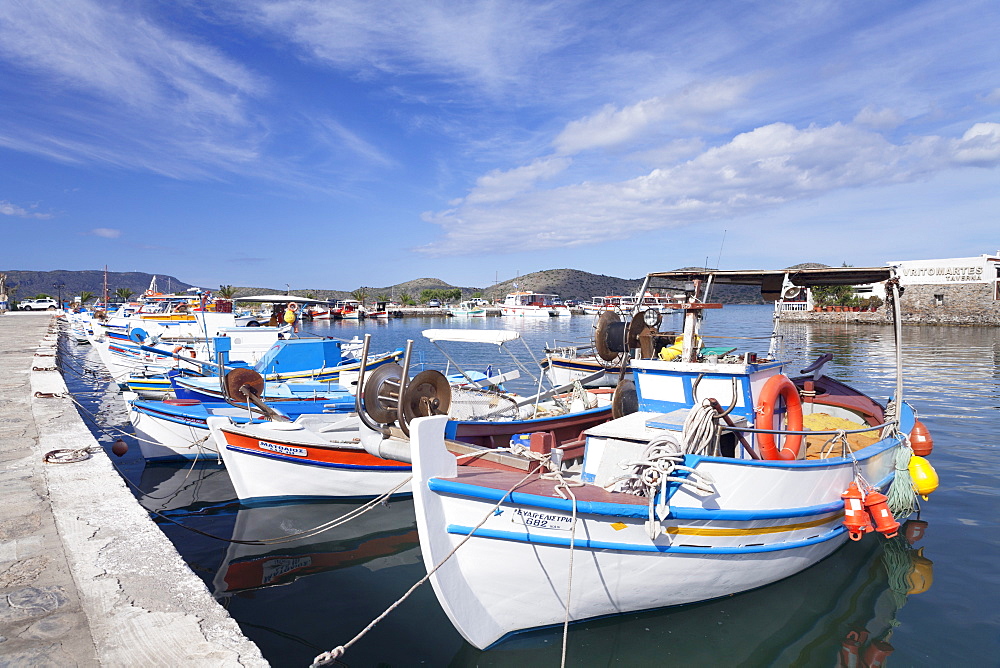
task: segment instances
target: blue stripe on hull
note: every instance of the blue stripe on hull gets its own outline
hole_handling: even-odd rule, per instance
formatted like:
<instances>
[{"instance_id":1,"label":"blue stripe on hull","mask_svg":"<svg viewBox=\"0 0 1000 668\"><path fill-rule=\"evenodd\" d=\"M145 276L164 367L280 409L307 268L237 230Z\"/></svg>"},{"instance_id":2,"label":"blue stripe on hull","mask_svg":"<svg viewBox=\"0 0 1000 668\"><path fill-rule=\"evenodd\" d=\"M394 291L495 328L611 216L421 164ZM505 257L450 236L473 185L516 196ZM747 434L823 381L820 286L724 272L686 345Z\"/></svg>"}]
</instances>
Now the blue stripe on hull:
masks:
<instances>
[{"instance_id":1,"label":"blue stripe on hull","mask_svg":"<svg viewBox=\"0 0 1000 668\"><path fill-rule=\"evenodd\" d=\"M810 516L833 512L843 509L843 501L839 499L828 503L796 508L735 510L682 507L669 507L669 519L743 521L764 520ZM503 490L438 478L430 478L427 487L437 493L495 502L505 498L508 504L545 508L570 514L574 511L572 500L515 492L509 493ZM577 513L615 517L648 518L648 505L577 501ZM893 478L891 474L873 486L884 490Z\"/></svg>"},{"instance_id":2,"label":"blue stripe on hull","mask_svg":"<svg viewBox=\"0 0 1000 668\"><path fill-rule=\"evenodd\" d=\"M585 549L593 551L609 551L712 555L737 554L748 554L781 551L806 547L845 536L847 531L845 527L839 526L823 534L808 539L763 545L736 547L703 547L680 545L666 545L617 543L577 538L573 541L574 549ZM570 547L570 537L545 536L521 532L490 530L480 528L474 531L474 537L490 538L557 547ZM447 531L452 534L466 536L473 532L473 527L457 525L449 525Z\"/></svg>"}]
</instances>

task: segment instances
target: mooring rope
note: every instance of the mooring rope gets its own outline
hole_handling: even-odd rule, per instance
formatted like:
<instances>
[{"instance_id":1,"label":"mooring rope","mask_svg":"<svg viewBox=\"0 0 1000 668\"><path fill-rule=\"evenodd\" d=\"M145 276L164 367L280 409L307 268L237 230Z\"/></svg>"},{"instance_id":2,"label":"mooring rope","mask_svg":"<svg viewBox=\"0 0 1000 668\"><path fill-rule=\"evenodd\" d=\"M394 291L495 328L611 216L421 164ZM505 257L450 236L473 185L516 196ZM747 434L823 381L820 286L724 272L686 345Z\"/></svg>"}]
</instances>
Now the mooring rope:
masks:
<instances>
[{"instance_id":1,"label":"mooring rope","mask_svg":"<svg viewBox=\"0 0 1000 668\"><path fill-rule=\"evenodd\" d=\"M522 478L507 490L505 494L494 504L479 523L474 527L432 568L393 603L352 638L347 642L331 649L316 656L311 664L311 668L330 664L342 657L350 647L359 641L380 622L410 597L420 586L426 582L463 546L471 539L477 530L481 528L513 491L525 483L532 477L538 475L537 469L529 472ZM466 456L477 456L481 453L474 453Z\"/></svg>"}]
</instances>

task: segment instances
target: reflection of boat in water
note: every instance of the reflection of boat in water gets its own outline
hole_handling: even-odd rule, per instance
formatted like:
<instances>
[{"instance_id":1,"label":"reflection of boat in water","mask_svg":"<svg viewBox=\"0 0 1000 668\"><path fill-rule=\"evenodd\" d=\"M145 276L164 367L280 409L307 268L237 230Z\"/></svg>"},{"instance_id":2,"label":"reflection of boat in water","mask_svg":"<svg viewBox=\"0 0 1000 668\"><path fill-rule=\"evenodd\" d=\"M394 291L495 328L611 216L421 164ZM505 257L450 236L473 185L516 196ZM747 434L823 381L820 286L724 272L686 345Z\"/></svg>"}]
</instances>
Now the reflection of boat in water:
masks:
<instances>
[{"instance_id":1,"label":"reflection of boat in water","mask_svg":"<svg viewBox=\"0 0 1000 668\"><path fill-rule=\"evenodd\" d=\"M314 537L269 546L229 545L220 560L216 573L202 573L209 588L273 665L305 666L331 642L347 641L424 575L411 500L393 500L389 506L377 505L363 516ZM404 665L443 665L461 647L461 639L451 628L428 587L420 587L401 610L402 615L389 615L352 649L349 666ZM317 503L240 507L232 535L236 539L273 538L307 530L360 507L358 503L326 502Z\"/></svg>"},{"instance_id":2,"label":"reflection of boat in water","mask_svg":"<svg viewBox=\"0 0 1000 668\"><path fill-rule=\"evenodd\" d=\"M236 493L222 464L201 463L194 465L189 461L182 462L158 463L154 465L146 464L142 471L138 486L145 493L138 497L140 502L147 509L159 512L170 511L182 509L194 511L203 508L236 501Z\"/></svg>"},{"instance_id":3,"label":"reflection of boat in water","mask_svg":"<svg viewBox=\"0 0 1000 668\"><path fill-rule=\"evenodd\" d=\"M879 665L893 649L889 641L896 625L895 616L910 594L919 594L929 587L932 564L920 551L908 545L902 536L886 541L873 537L848 545L804 572L765 587L722 599L666 609L590 621L570 627L567 665L579 664L584 651L587 665L705 665L707 652L711 652L711 665L730 666L804 665L854 667ZM559 665L561 627L515 635L483 652L467 644L452 661L452 665L500 666ZM905 530L923 523L910 520Z\"/></svg>"},{"instance_id":4,"label":"reflection of boat in water","mask_svg":"<svg viewBox=\"0 0 1000 668\"><path fill-rule=\"evenodd\" d=\"M362 504L333 502L239 507L232 538L241 541L258 541L305 533L302 537L268 545L251 545L231 543L213 581L216 597L228 596L239 592L286 584L303 577L330 570L362 565L372 571L397 563L419 564L419 554L412 551L418 544L411 499L394 501L390 506L377 505L365 514L317 535L309 531L359 508Z\"/></svg>"}]
</instances>

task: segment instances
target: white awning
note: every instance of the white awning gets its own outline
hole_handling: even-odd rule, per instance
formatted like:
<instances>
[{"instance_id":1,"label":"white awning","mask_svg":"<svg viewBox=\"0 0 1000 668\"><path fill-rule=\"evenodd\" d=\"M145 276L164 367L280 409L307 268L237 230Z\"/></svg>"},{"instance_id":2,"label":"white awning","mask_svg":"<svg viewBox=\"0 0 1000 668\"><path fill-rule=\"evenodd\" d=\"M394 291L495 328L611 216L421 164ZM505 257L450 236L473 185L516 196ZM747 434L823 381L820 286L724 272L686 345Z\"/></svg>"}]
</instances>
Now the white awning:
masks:
<instances>
[{"instance_id":1,"label":"white awning","mask_svg":"<svg viewBox=\"0 0 1000 668\"><path fill-rule=\"evenodd\" d=\"M472 329L429 329L422 332L423 336L432 342L441 341L457 342L486 343L498 345L520 338L520 333L512 330Z\"/></svg>"}]
</instances>

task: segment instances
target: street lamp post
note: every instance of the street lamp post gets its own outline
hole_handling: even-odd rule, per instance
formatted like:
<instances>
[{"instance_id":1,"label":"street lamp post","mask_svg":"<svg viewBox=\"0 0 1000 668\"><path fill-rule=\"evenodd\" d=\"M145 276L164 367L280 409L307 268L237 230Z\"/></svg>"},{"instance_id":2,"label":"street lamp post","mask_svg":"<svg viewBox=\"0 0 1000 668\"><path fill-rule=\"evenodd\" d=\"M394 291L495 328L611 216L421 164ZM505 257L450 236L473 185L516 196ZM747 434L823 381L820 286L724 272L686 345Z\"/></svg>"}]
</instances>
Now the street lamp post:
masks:
<instances>
[{"instance_id":1,"label":"street lamp post","mask_svg":"<svg viewBox=\"0 0 1000 668\"><path fill-rule=\"evenodd\" d=\"M59 308L62 309L63 307L61 291L65 284L60 282L61 283L53 284L53 287L56 287L58 292L58 300Z\"/></svg>"}]
</instances>

